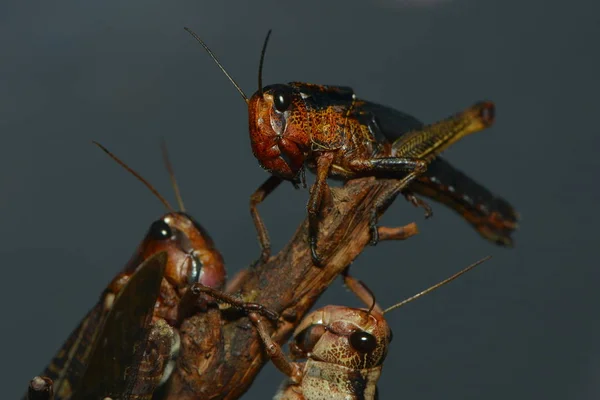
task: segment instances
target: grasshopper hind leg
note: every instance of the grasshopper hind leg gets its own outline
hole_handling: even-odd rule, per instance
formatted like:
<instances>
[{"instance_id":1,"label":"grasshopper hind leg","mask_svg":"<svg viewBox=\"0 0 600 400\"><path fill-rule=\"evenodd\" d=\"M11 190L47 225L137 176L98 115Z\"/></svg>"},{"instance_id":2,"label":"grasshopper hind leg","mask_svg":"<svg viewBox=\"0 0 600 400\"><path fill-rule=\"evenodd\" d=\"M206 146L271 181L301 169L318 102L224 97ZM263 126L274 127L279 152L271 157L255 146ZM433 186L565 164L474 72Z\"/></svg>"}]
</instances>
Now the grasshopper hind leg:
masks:
<instances>
[{"instance_id":1,"label":"grasshopper hind leg","mask_svg":"<svg viewBox=\"0 0 600 400\"><path fill-rule=\"evenodd\" d=\"M421 175L427 170L427 161L419 159L400 157L390 157L386 158L379 158L355 161L352 166L356 172L362 175L368 175L394 178L400 173L405 175L402 179L398 180L395 184L387 188L378 198L372 211L369 225L371 233L371 245L376 245L380 239L380 231L377 224L380 213L388 207L402 191L406 189L408 185ZM430 206L426 205L426 211Z\"/></svg>"}]
</instances>

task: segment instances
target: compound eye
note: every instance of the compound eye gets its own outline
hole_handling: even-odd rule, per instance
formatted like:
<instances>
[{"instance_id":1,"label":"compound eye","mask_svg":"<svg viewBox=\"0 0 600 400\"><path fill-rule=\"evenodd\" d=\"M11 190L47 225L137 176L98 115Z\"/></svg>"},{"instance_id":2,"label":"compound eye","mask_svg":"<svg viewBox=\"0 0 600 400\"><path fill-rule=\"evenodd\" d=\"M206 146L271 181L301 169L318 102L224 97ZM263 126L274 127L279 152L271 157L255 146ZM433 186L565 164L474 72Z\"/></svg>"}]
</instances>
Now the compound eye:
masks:
<instances>
[{"instance_id":1,"label":"compound eye","mask_svg":"<svg viewBox=\"0 0 600 400\"><path fill-rule=\"evenodd\" d=\"M377 346L377 342L374 336L366 332L360 331L356 331L351 334L349 340L352 347L356 350L362 353L369 353L375 350Z\"/></svg>"},{"instance_id":2,"label":"compound eye","mask_svg":"<svg viewBox=\"0 0 600 400\"><path fill-rule=\"evenodd\" d=\"M151 238L157 240L165 240L170 238L173 236L173 232L167 223L163 220L156 220L151 226L148 233Z\"/></svg>"},{"instance_id":3,"label":"compound eye","mask_svg":"<svg viewBox=\"0 0 600 400\"><path fill-rule=\"evenodd\" d=\"M290 90L278 89L273 92L273 98L275 109L280 112L283 112L287 110L291 104L292 100L292 94Z\"/></svg>"}]
</instances>

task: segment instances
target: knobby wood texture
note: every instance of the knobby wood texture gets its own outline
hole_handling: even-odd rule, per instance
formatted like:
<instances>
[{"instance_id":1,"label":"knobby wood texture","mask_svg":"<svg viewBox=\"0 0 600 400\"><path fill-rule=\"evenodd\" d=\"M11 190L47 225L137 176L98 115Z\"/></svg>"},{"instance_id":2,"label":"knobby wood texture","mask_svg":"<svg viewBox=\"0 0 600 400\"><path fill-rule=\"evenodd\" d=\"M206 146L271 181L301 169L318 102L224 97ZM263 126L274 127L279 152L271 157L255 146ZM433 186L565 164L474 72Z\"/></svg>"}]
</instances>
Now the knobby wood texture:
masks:
<instances>
[{"instance_id":1,"label":"knobby wood texture","mask_svg":"<svg viewBox=\"0 0 600 400\"><path fill-rule=\"evenodd\" d=\"M328 203L324 210L319 235L319 253L324 257L324 266L318 267L313 265L307 240L307 220L300 226L291 241L276 255L265 264L254 269L249 269L239 282L236 294L245 300L259 303L281 314L279 322L273 325L273 339L280 344L286 343L294 329L329 285L360 254L370 241L369 220L374 205L396 181L365 178L351 181L341 188L332 188ZM247 317L228 318L217 308L204 313L199 313L187 319L180 328L182 344L178 365L166 390L166 399L237 399L247 390L262 367L268 360L264 353L262 344L253 326ZM403 238L417 234L416 224L412 223L402 228L380 230L381 239Z\"/></svg>"}]
</instances>

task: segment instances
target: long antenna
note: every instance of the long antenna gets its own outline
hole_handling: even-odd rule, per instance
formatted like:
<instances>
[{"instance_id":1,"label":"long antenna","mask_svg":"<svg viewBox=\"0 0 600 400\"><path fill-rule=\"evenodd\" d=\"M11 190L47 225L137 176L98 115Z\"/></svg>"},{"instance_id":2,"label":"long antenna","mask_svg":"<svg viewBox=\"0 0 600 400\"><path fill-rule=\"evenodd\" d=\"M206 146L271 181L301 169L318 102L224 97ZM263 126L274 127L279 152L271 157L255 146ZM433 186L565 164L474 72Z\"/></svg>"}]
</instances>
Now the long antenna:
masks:
<instances>
[{"instance_id":1,"label":"long antenna","mask_svg":"<svg viewBox=\"0 0 600 400\"><path fill-rule=\"evenodd\" d=\"M107 154L115 161L125 169L133 175L147 187L162 203L170 212L175 212L175 211L166 199L160 195L160 193L145 179L138 173L122 161L102 145L95 141L91 141L101 149Z\"/></svg>"},{"instance_id":2,"label":"long antenna","mask_svg":"<svg viewBox=\"0 0 600 400\"><path fill-rule=\"evenodd\" d=\"M444 280L415 295L406 299L401 302L390 307L384 310L384 314L390 311L405 305L406 304L450 282L467 272L491 258L491 256L488 256L470 265L464 269Z\"/></svg>"},{"instance_id":3,"label":"long antenna","mask_svg":"<svg viewBox=\"0 0 600 400\"><path fill-rule=\"evenodd\" d=\"M193 32L190 28L184 27L184 31L185 30L201 44L215 62L230 81L235 87L241 95L245 102L247 103L249 102L248 98L241 88L225 69L210 49L195 32Z\"/></svg>"},{"instance_id":4,"label":"long antenna","mask_svg":"<svg viewBox=\"0 0 600 400\"><path fill-rule=\"evenodd\" d=\"M185 212L185 207L183 201L173 168L169 156L166 142L164 138L161 138L161 148L163 157L163 161L168 172L175 194L179 207L181 212Z\"/></svg>"},{"instance_id":5,"label":"long antenna","mask_svg":"<svg viewBox=\"0 0 600 400\"><path fill-rule=\"evenodd\" d=\"M260 62L259 61L258 80L258 91L261 95L263 94L262 73L265 55L267 46L272 30L273 29L270 29L267 34L265 39L261 53Z\"/></svg>"}]
</instances>

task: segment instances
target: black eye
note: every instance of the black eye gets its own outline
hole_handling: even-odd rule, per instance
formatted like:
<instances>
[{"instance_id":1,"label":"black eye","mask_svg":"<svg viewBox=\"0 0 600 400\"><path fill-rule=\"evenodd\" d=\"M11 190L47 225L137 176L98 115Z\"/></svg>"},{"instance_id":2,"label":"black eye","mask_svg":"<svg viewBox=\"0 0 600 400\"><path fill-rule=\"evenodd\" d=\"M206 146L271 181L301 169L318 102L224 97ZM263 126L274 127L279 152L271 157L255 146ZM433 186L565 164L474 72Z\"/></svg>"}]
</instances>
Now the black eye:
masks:
<instances>
[{"instance_id":1,"label":"black eye","mask_svg":"<svg viewBox=\"0 0 600 400\"><path fill-rule=\"evenodd\" d=\"M151 226L149 230L149 236L156 240L164 240L170 238L173 234L171 229L167 223L162 220L156 220Z\"/></svg>"},{"instance_id":2,"label":"black eye","mask_svg":"<svg viewBox=\"0 0 600 400\"><path fill-rule=\"evenodd\" d=\"M362 353L369 353L373 351L377 346L377 342L374 336L366 332L361 331L357 331L352 333L349 338L351 346L356 350Z\"/></svg>"},{"instance_id":3,"label":"black eye","mask_svg":"<svg viewBox=\"0 0 600 400\"><path fill-rule=\"evenodd\" d=\"M273 97L274 105L277 111L282 112L286 111L289 107L291 103L292 99L292 93L288 90L278 89L273 92Z\"/></svg>"}]
</instances>

